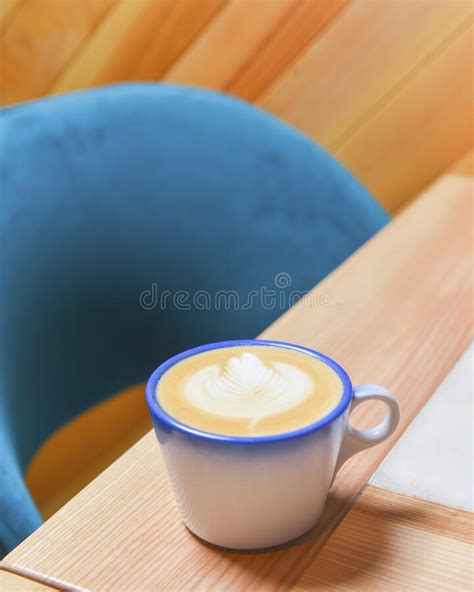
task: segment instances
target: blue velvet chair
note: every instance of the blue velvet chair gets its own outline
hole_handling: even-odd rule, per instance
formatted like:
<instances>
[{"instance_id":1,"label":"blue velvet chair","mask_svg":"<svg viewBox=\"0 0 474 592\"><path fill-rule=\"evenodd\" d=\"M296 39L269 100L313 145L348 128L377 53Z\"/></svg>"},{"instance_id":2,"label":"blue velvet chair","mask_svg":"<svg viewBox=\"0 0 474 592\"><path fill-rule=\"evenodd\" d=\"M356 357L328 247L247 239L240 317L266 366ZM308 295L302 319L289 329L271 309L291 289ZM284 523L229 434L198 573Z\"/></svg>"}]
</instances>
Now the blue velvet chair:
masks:
<instances>
[{"instance_id":1,"label":"blue velvet chair","mask_svg":"<svg viewBox=\"0 0 474 592\"><path fill-rule=\"evenodd\" d=\"M23 471L39 445L64 422L118 390L143 380L162 360L184 349L204 342L254 336L282 313L281 307L254 297L252 306L241 307L253 290L308 290L386 223L387 214L340 164L306 137L252 106L219 94L173 86L138 84L109 87L10 107L0 112L0 510L0 541L4 552L17 544L40 524L40 516L23 480Z\"/></svg>"}]
</instances>

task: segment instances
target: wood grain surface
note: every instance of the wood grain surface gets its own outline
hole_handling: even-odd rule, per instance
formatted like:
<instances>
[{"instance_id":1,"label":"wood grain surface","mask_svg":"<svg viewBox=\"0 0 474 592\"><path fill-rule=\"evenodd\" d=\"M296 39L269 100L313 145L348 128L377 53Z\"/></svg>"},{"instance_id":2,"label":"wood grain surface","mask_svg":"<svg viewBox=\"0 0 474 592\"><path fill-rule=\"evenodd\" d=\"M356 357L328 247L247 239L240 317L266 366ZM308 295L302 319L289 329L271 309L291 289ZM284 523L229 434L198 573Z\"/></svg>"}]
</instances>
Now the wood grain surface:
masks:
<instances>
[{"instance_id":1,"label":"wood grain surface","mask_svg":"<svg viewBox=\"0 0 474 592\"><path fill-rule=\"evenodd\" d=\"M87 41L82 50L51 86L49 92L53 94L116 82L136 80L154 80L162 75L205 25L224 4L226 0L201 0L197 1L179 0L117 0L113 10L109 16Z\"/></svg>"},{"instance_id":2,"label":"wood grain surface","mask_svg":"<svg viewBox=\"0 0 474 592\"><path fill-rule=\"evenodd\" d=\"M362 122L349 132L333 149L334 154L347 165L356 176L363 178L366 185L391 211L417 192L431 179L441 174L446 164L455 162L472 146L474 127L472 66L473 62L473 20L468 18L447 41L442 51L437 52L428 59L421 70L372 114L371 118ZM470 86L463 83L467 80L471 81Z\"/></svg>"},{"instance_id":3,"label":"wood grain surface","mask_svg":"<svg viewBox=\"0 0 474 592\"><path fill-rule=\"evenodd\" d=\"M361 1L353 3L343 10L330 27L257 98L258 105L303 130L342 160L388 209L393 210L441 172L441 161L448 165L458 158L473 144L472 102L473 98L472 54L473 33L472 22L472 4L461 2L413 2L401 3Z\"/></svg>"},{"instance_id":4,"label":"wood grain surface","mask_svg":"<svg viewBox=\"0 0 474 592\"><path fill-rule=\"evenodd\" d=\"M274 0L262 3L261 0L230 0L209 25L177 59L163 77L168 82L189 84L219 90L225 89L233 77L266 41L289 11L296 0Z\"/></svg>"},{"instance_id":5,"label":"wood grain surface","mask_svg":"<svg viewBox=\"0 0 474 592\"><path fill-rule=\"evenodd\" d=\"M69 63L77 51L112 7L114 0L91 0L87 2L52 0L34 0L22 2L12 7L9 13L5 15L5 22L0 38L0 64L1 78L0 105L20 102L45 94L55 80Z\"/></svg>"},{"instance_id":6,"label":"wood grain surface","mask_svg":"<svg viewBox=\"0 0 474 592\"><path fill-rule=\"evenodd\" d=\"M225 90L242 98L253 101L283 72L292 64L297 57L305 51L310 44L324 34L326 29L343 9L348 5L350 0L332 0L328 1L302 0L295 0L291 8L272 33L258 49L247 63L233 73L233 78ZM319 75L314 71L312 78Z\"/></svg>"},{"instance_id":7,"label":"wood grain surface","mask_svg":"<svg viewBox=\"0 0 474 592\"><path fill-rule=\"evenodd\" d=\"M5 560L95 590L282 590L294 583L336 527L372 473L467 345L472 336L471 227L473 182L467 177L450 175L433 187L315 288L310 294L263 333L262 337L293 342L312 347L332 356L346 367L354 382L379 382L395 392L401 406L402 420L397 434L384 443L353 458L339 471L320 522L308 535L286 548L258 553L231 553L205 545L190 534L179 519L153 432L147 435L17 548ZM373 406L361 406L359 421L372 423L379 418L379 410Z\"/></svg>"},{"instance_id":8,"label":"wood grain surface","mask_svg":"<svg viewBox=\"0 0 474 592\"><path fill-rule=\"evenodd\" d=\"M473 540L474 514L440 505L405 495L384 490L374 486L368 486L317 557L301 576L293 588L293 592L308 592L317 590L323 592L334 592L343 590L347 592L399 592L403 590L422 592L460 592L473 590L474 555L472 546Z\"/></svg>"},{"instance_id":9,"label":"wood grain surface","mask_svg":"<svg viewBox=\"0 0 474 592\"><path fill-rule=\"evenodd\" d=\"M471 11L468 4L456 2L407 2L401 10L399 2L381 2L363 1L353 2L342 11L321 37L315 40L306 51L275 79L257 100L258 104L307 133L316 140L331 148L360 120L367 117L368 113L382 100L386 98L434 49L468 19Z\"/></svg>"}]
</instances>

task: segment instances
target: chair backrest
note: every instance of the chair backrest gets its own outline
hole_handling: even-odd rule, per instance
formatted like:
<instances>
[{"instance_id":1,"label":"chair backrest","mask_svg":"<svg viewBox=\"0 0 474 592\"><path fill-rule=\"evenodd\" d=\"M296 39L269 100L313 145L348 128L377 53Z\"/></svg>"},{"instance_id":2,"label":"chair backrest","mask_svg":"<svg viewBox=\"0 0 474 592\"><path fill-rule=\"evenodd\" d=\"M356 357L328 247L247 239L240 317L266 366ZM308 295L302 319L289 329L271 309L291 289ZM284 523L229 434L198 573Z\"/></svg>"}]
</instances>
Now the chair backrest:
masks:
<instances>
[{"instance_id":1,"label":"chair backrest","mask_svg":"<svg viewBox=\"0 0 474 592\"><path fill-rule=\"evenodd\" d=\"M158 363L178 351L201 343L230 338L254 337L291 303L291 292L308 290L387 222L387 214L340 164L306 137L250 105L215 93L159 84L119 85L40 101L2 110L0 117L0 391L5 441L10 451L0 459L0 472L20 474L37 447L54 429L90 405L131 384L144 380ZM32 526L37 519L31 507L26 521ZM8 499L0 510L8 513Z\"/></svg>"}]
</instances>

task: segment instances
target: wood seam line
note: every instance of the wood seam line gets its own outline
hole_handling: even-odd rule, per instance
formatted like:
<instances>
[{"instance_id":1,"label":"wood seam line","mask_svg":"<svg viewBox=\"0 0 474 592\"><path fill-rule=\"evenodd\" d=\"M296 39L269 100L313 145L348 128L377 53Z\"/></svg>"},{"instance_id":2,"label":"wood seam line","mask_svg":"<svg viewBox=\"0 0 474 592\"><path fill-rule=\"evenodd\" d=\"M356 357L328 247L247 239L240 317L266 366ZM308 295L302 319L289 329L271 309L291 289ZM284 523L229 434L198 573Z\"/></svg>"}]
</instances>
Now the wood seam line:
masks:
<instances>
[{"instance_id":1,"label":"wood seam line","mask_svg":"<svg viewBox=\"0 0 474 592\"><path fill-rule=\"evenodd\" d=\"M353 2L355 0L348 0L348 2L337 11L332 18L328 20L311 40L285 65L284 69L278 72L271 81L270 81L252 98L250 102L258 106L260 100L275 82L279 80L285 73L288 69L292 67L295 63L311 46L315 42L323 35L325 34L330 27L334 26L338 19L346 12ZM233 85L242 73L248 66L252 58L249 58L238 70L237 74L233 76L229 84L226 85L225 90ZM278 23L276 29L284 18L286 18L296 11L298 7L296 5L292 10L288 11ZM264 41L266 42L274 32L273 30L272 33L266 36ZM258 49L264 44L262 43Z\"/></svg>"},{"instance_id":2,"label":"wood seam line","mask_svg":"<svg viewBox=\"0 0 474 592\"><path fill-rule=\"evenodd\" d=\"M86 87L85 89L79 88L72 91L69 91L51 94L51 91L63 74L78 58L82 52L82 51L88 44L106 20L114 11L118 10L120 3L118 0L114 0L113 4L109 8L90 30L85 38L73 52L61 69L53 77L49 83L47 88L39 96L28 99L24 102L44 97L66 94L80 90L92 90L93 87Z\"/></svg>"},{"instance_id":3,"label":"wood seam line","mask_svg":"<svg viewBox=\"0 0 474 592\"><path fill-rule=\"evenodd\" d=\"M191 48L201 34L206 31L207 28L211 26L214 21L229 4L230 0L223 0L220 6L216 8L215 12L212 15L195 34L183 48L177 54L174 58L172 62L162 71L158 78L154 78L155 82L162 82L166 83L165 79L170 70L174 67L175 63L180 59L185 52Z\"/></svg>"},{"instance_id":4,"label":"wood seam line","mask_svg":"<svg viewBox=\"0 0 474 592\"><path fill-rule=\"evenodd\" d=\"M263 47L265 47L268 42L276 33L286 19L290 18L297 11L298 7L297 3L292 3L284 14L280 18L271 31L269 31L259 43L255 51L244 62L237 70L227 83L224 85L223 92L229 92L229 90L245 71L256 55L258 55ZM290 62L285 68L285 69L298 58L305 49L309 46L312 41L311 41L304 47L300 51ZM272 79L266 86L266 89L273 81ZM253 98L252 102L256 101L257 97ZM320 35L318 34L315 38Z\"/></svg>"}]
</instances>

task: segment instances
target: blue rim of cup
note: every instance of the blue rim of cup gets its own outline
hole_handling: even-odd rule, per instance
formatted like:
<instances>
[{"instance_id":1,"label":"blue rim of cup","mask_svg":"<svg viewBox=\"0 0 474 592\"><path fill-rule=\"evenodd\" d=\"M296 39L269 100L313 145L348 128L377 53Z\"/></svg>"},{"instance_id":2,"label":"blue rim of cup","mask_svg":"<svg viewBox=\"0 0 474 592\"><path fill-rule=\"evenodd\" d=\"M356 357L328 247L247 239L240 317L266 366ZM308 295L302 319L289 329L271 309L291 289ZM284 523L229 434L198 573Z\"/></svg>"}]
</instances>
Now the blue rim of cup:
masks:
<instances>
[{"instance_id":1,"label":"blue rim of cup","mask_svg":"<svg viewBox=\"0 0 474 592\"><path fill-rule=\"evenodd\" d=\"M217 342L192 348L177 354L160 365L151 375L146 386L146 397L148 406L153 417L170 429L176 430L190 436L212 442L222 442L240 444L250 444L281 441L300 437L325 427L346 411L352 399L353 390L351 380L343 368L336 362L320 352L301 346L289 343L269 340L243 339ZM309 355L327 364L337 373L343 384L343 394L339 403L332 411L317 421L296 430L273 435L255 436L237 436L218 434L204 431L190 426L181 422L165 412L159 403L156 394L158 382L164 373L173 366L186 358L211 350L238 346L269 346L292 350Z\"/></svg>"}]
</instances>

